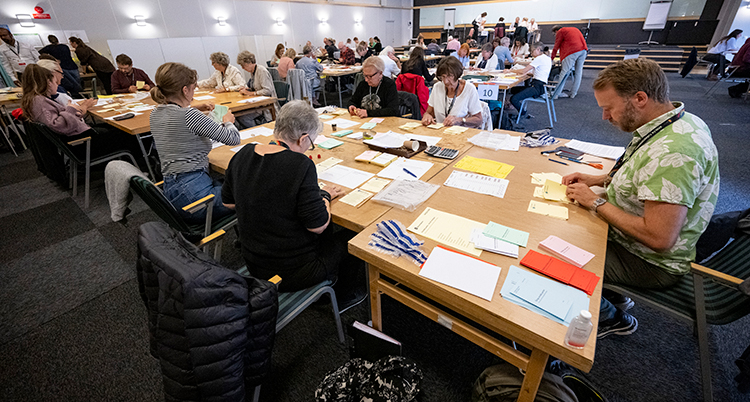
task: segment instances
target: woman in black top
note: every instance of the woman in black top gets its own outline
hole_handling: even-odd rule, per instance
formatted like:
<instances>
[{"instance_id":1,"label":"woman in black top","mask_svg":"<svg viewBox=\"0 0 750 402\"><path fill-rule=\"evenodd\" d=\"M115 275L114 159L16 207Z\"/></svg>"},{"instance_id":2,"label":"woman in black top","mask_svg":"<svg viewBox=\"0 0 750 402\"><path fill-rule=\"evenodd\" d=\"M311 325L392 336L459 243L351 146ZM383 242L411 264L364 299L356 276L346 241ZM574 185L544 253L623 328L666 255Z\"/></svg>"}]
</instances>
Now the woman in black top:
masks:
<instances>
[{"instance_id":1,"label":"woman in black top","mask_svg":"<svg viewBox=\"0 0 750 402\"><path fill-rule=\"evenodd\" d=\"M383 48L382 44L380 40L377 36L374 37L375 43L373 48L375 56L376 55L379 55Z\"/></svg>"},{"instance_id":2,"label":"woman in black top","mask_svg":"<svg viewBox=\"0 0 750 402\"><path fill-rule=\"evenodd\" d=\"M356 48L355 57L356 61L357 61L355 65L361 65L366 60L373 55L372 50L367 45L364 41L360 41Z\"/></svg>"},{"instance_id":3,"label":"woman in black top","mask_svg":"<svg viewBox=\"0 0 750 402\"><path fill-rule=\"evenodd\" d=\"M274 129L275 144L263 145L248 144L233 157L227 169L221 198L227 207L236 208L243 257L251 274L257 278L268 279L275 275L282 276L280 291L294 291L310 287L327 279L336 280L339 265L347 253L346 242L351 235L346 231L333 232L331 224L330 201L343 193L339 187L330 186L320 189L314 162L305 155L322 129L322 125L315 110L305 101L297 100L285 104L279 111Z\"/></svg>"},{"instance_id":4,"label":"woman in black top","mask_svg":"<svg viewBox=\"0 0 750 402\"><path fill-rule=\"evenodd\" d=\"M353 117L355 115L361 118L372 117L395 116L399 116L399 102L398 91L395 82L390 78L384 77L383 72L385 68L384 61L379 57L370 57L363 64L362 73L365 79L359 84L350 98L348 110Z\"/></svg>"},{"instance_id":5,"label":"woman in black top","mask_svg":"<svg viewBox=\"0 0 750 402\"><path fill-rule=\"evenodd\" d=\"M70 37L69 41L76 54L82 66L89 66L96 73L97 79L102 83L100 90L107 94L111 94L111 76L115 69L114 65L105 57L100 54L95 50L86 45L82 40L76 37Z\"/></svg>"},{"instance_id":6,"label":"woman in black top","mask_svg":"<svg viewBox=\"0 0 750 402\"><path fill-rule=\"evenodd\" d=\"M423 76L425 80L425 84L428 85L434 80L434 76L429 73L424 57L424 51L421 47L417 46L412 49L410 54L410 58L404 63L402 68L401 73L410 73Z\"/></svg>"}]
</instances>

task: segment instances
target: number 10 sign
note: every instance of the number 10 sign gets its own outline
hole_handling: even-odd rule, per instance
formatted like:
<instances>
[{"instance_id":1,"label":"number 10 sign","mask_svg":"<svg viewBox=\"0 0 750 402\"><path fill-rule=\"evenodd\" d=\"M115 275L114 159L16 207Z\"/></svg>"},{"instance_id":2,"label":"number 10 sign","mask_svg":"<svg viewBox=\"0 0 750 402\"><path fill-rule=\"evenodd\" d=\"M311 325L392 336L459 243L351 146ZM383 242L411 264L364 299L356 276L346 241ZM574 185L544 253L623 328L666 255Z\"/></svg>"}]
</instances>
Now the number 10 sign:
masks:
<instances>
[{"instance_id":1,"label":"number 10 sign","mask_svg":"<svg viewBox=\"0 0 750 402\"><path fill-rule=\"evenodd\" d=\"M498 90L499 90L497 85L484 84L480 84L477 88L479 96L479 99L484 100L498 100Z\"/></svg>"}]
</instances>

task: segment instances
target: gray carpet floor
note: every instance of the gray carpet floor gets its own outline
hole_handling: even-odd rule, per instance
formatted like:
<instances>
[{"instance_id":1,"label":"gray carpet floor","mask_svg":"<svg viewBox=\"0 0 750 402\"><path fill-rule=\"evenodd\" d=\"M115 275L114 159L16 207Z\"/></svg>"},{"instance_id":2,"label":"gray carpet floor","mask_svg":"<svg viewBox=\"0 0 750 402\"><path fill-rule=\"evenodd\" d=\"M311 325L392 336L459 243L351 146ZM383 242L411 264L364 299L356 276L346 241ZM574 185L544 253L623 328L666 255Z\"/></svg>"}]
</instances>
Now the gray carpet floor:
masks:
<instances>
[{"instance_id":1,"label":"gray carpet floor","mask_svg":"<svg viewBox=\"0 0 750 402\"><path fill-rule=\"evenodd\" d=\"M111 222L100 171L94 175L91 208L84 212L82 195L75 197L39 174L29 151L16 158L7 151L0 152L0 224L3 234L0 246L0 398L4 401L155 401L163 399L159 364L149 355L145 310L139 297L135 277L135 239L139 224L159 219L136 197L127 224ZM607 338L597 343L596 361L588 377L610 401L699 401L701 397L697 342L690 327L648 307L637 305L632 311L641 324L632 336ZM416 361L425 374L421 402L469 401L472 383L485 368L501 361L496 357L385 296L383 310L385 332L402 341L404 354ZM309 401L323 376L348 360L347 348L337 342L330 310L324 305L311 307L278 334L273 357L273 368L260 396L262 401ZM686 109L707 121L719 150L722 180L717 213L750 208L747 142L750 131L750 103L728 98L724 82L709 96L703 96L712 82L670 74L671 99L686 102ZM590 86L596 72L586 70L578 98L555 101L558 119L553 132L554 136L624 146L630 138L602 119ZM733 362L750 342L750 316L734 323L710 329L714 392L716 401L742 401L750 398L737 392L732 378L738 373ZM523 122L526 131L547 126L546 108L536 103L529 112L536 117ZM369 305L364 303L342 314L345 323L368 320ZM242 265L238 251L226 246L222 261L230 268Z\"/></svg>"}]
</instances>

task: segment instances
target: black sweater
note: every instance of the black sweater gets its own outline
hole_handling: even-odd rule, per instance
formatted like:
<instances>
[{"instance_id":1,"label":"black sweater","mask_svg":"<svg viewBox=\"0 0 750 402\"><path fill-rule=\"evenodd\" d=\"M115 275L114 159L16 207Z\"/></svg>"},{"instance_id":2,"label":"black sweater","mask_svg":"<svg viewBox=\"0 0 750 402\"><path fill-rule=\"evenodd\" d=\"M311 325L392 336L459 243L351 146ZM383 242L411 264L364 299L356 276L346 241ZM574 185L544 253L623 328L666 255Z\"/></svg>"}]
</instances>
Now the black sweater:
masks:
<instances>
[{"instance_id":1,"label":"black sweater","mask_svg":"<svg viewBox=\"0 0 750 402\"><path fill-rule=\"evenodd\" d=\"M391 79L387 77L383 77L379 87L370 87L366 80L359 83L349 102L349 106L353 105L357 107L366 109L369 117L394 116L399 116L399 104L398 91L395 82ZM377 96L372 104L365 102L365 105L362 104L363 99L371 94Z\"/></svg>"},{"instance_id":2,"label":"black sweater","mask_svg":"<svg viewBox=\"0 0 750 402\"><path fill-rule=\"evenodd\" d=\"M435 77L429 73L426 63L423 59L419 59L412 65L408 60L404 65L404 69L402 69L401 73L410 73L423 76L425 80L425 84L428 84L432 82Z\"/></svg>"}]
</instances>

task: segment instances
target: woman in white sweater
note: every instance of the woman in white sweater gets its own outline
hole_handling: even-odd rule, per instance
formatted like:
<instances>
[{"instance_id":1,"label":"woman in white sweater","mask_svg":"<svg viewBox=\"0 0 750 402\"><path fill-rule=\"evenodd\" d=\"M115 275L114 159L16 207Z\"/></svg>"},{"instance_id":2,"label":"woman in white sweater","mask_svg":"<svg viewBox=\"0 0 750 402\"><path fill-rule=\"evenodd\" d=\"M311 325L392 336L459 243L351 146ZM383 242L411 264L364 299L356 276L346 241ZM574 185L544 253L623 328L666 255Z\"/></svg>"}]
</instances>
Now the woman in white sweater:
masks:
<instances>
[{"instance_id":1,"label":"woman in white sweater","mask_svg":"<svg viewBox=\"0 0 750 402\"><path fill-rule=\"evenodd\" d=\"M215 92L223 92L238 91L244 87L244 80L239 69L231 65L229 59L228 55L222 52L215 52L210 55L210 59L215 71L212 76L205 80L198 81L197 86L204 89L211 89Z\"/></svg>"}]
</instances>

